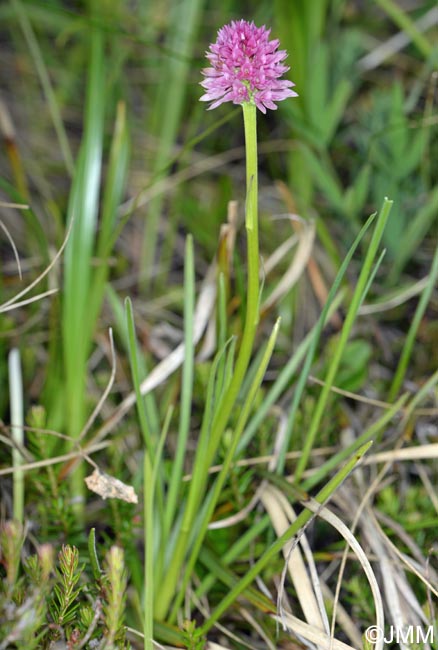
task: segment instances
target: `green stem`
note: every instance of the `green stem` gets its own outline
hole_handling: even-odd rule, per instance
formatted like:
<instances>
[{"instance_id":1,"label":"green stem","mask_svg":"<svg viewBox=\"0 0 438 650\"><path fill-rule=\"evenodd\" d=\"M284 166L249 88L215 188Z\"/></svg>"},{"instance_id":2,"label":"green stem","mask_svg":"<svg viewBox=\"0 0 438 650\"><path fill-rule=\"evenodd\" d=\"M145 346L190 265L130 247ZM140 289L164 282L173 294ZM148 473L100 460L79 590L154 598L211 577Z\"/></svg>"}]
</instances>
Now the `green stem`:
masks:
<instances>
[{"instance_id":1,"label":"green stem","mask_svg":"<svg viewBox=\"0 0 438 650\"><path fill-rule=\"evenodd\" d=\"M239 352L232 380L221 401L221 408L217 409L212 428L211 441L207 456L207 467L211 464L232 410L239 393L250 360L255 336L259 320L259 252L258 229L258 177L257 154L256 109L254 104L246 103L242 105L243 109L245 136L246 160L246 193L245 222L247 237L247 266L248 270L247 289L246 319Z\"/></svg>"},{"instance_id":2,"label":"green stem","mask_svg":"<svg viewBox=\"0 0 438 650\"><path fill-rule=\"evenodd\" d=\"M257 154L256 108L255 105L248 103L243 103L243 109L245 138L246 160L246 186L247 190L245 223L247 231L252 231L256 239L253 243L257 245L257 267L258 265L258 175Z\"/></svg>"},{"instance_id":3,"label":"green stem","mask_svg":"<svg viewBox=\"0 0 438 650\"><path fill-rule=\"evenodd\" d=\"M195 458L193 479L190 485L187 503L177 541L170 565L162 584L162 588L156 610L157 618L162 621L166 616L177 586L181 571L188 549L188 540L204 494L208 478L208 468L212 463L223 433L237 398L249 364L259 318L259 255L258 232L258 187L256 109L255 105L243 103L246 155L246 179L247 183L246 202L247 262L248 273L247 290L246 319L240 347L232 379L222 398L213 421L209 446L203 458Z\"/></svg>"},{"instance_id":4,"label":"green stem","mask_svg":"<svg viewBox=\"0 0 438 650\"><path fill-rule=\"evenodd\" d=\"M144 570L144 607L143 616L144 650L154 650L153 631L154 607L154 514L154 487L152 463L147 448L144 448L144 529L145 533L144 544L145 561Z\"/></svg>"}]
</instances>

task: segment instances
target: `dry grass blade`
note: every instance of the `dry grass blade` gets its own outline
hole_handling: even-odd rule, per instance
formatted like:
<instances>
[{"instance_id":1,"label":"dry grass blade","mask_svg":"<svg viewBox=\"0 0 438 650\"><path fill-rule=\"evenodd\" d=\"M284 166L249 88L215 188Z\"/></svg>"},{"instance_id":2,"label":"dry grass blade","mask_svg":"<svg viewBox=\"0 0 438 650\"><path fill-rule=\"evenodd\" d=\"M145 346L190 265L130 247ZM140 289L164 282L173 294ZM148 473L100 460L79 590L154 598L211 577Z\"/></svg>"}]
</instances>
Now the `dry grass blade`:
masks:
<instances>
[{"instance_id":1,"label":"dry grass blade","mask_svg":"<svg viewBox=\"0 0 438 650\"><path fill-rule=\"evenodd\" d=\"M355 401L360 402L388 410L392 408L393 404L391 402L374 399L359 394L354 392L339 388L335 386L331 386L329 391L344 396ZM409 406L401 408L399 412L406 414L410 417L414 412L416 415L429 416L433 416L438 415L438 408L413 408L411 403ZM314 376L309 375L309 381L320 386L325 386L326 382Z\"/></svg>"},{"instance_id":2,"label":"dry grass blade","mask_svg":"<svg viewBox=\"0 0 438 650\"><path fill-rule=\"evenodd\" d=\"M315 223L312 221L304 220L294 215L289 215L289 218L300 225L298 232L298 246L297 251L288 269L273 291L262 306L261 313L263 314L270 310L284 295L288 293L295 284L306 268L312 251L315 234Z\"/></svg>"},{"instance_id":3,"label":"dry grass blade","mask_svg":"<svg viewBox=\"0 0 438 650\"><path fill-rule=\"evenodd\" d=\"M86 451L81 449L65 454L59 456L55 456L50 458L21 465L20 468L23 471L30 471L66 462L73 459L84 458L94 466L96 464L89 459L89 455L106 448L111 444L105 441L103 442L97 443L87 447ZM7 468L3 469L0 469L0 476L8 475L14 473L14 468Z\"/></svg>"},{"instance_id":4,"label":"dry grass blade","mask_svg":"<svg viewBox=\"0 0 438 650\"><path fill-rule=\"evenodd\" d=\"M327 286L324 276L315 258L315 256L311 255L308 260L307 269L309 279L321 308L326 304L329 292ZM277 181L276 185L288 210L292 214L296 212L296 203L289 187L283 181ZM331 317L331 321L334 327L338 329L342 327L342 320L338 312L334 312ZM296 225L294 221L291 222L296 231Z\"/></svg>"},{"instance_id":5,"label":"dry grass blade","mask_svg":"<svg viewBox=\"0 0 438 650\"><path fill-rule=\"evenodd\" d=\"M275 454L239 459L232 463L231 467L249 467L261 464L270 464L277 460L277 455ZM312 452L313 458L325 457L328 456L336 451L336 447L333 446L329 447L315 448ZM301 453L300 451L293 451L286 454L286 458L289 460L296 460L300 457ZM212 465L209 469L209 474L215 474L221 471L223 465L219 464L217 465ZM186 474L183 478L184 481L188 481L192 479L192 474Z\"/></svg>"},{"instance_id":6,"label":"dry grass blade","mask_svg":"<svg viewBox=\"0 0 438 650\"><path fill-rule=\"evenodd\" d=\"M260 499L262 493L264 482L257 490L255 494L247 505L235 514L225 518L215 521L211 522L208 526L209 530L226 528L235 525L240 522L243 521L256 506Z\"/></svg>"},{"instance_id":7,"label":"dry grass blade","mask_svg":"<svg viewBox=\"0 0 438 650\"><path fill-rule=\"evenodd\" d=\"M391 465L387 464L381 471L366 492L359 505L351 491L347 494L342 488L338 493L335 498L343 504L344 509L355 513L353 529L356 525L362 512L366 508L367 516L361 518L361 525L368 544L378 559L381 572L384 589L385 600L392 622L396 629L404 629L410 625L420 625L424 618L421 607L409 583L405 574L395 556L401 554L384 533L378 523L370 506L366 506L370 498L377 489L384 475ZM355 475L359 483L359 490L363 490L363 478L361 470ZM412 561L409 563L416 575L421 574L421 569L413 567ZM345 558L344 554L343 563L340 574L342 575Z\"/></svg>"},{"instance_id":8,"label":"dry grass blade","mask_svg":"<svg viewBox=\"0 0 438 650\"><path fill-rule=\"evenodd\" d=\"M429 278L425 277L399 293L395 296L389 299L376 303L362 305L359 309L359 315L368 315L391 310L403 304L412 298L420 294L425 288L428 282Z\"/></svg>"},{"instance_id":9,"label":"dry grass blade","mask_svg":"<svg viewBox=\"0 0 438 650\"><path fill-rule=\"evenodd\" d=\"M424 612L422 604L420 603L415 594L411 588L406 589L407 582L405 576L399 573L395 573L395 581L400 593L402 593L407 604L409 612L414 612L417 617L417 620L427 624L431 624L432 619L428 619L428 618Z\"/></svg>"},{"instance_id":10,"label":"dry grass blade","mask_svg":"<svg viewBox=\"0 0 438 650\"><path fill-rule=\"evenodd\" d=\"M8 208L23 209L25 210L30 208L28 204L24 204L11 202L0 201L0 207Z\"/></svg>"},{"instance_id":11,"label":"dry grass blade","mask_svg":"<svg viewBox=\"0 0 438 650\"><path fill-rule=\"evenodd\" d=\"M55 288L42 293L32 297L20 302L16 302L5 307L5 306L0 307L0 313L4 313L29 304L41 300L46 297L50 296L58 292L58 288Z\"/></svg>"},{"instance_id":12,"label":"dry grass blade","mask_svg":"<svg viewBox=\"0 0 438 650\"><path fill-rule=\"evenodd\" d=\"M116 359L112 329L110 327L109 332L110 349L111 359L111 373L106 387L96 406L78 437L78 442L84 439L97 417L113 386L116 374Z\"/></svg>"},{"instance_id":13,"label":"dry grass blade","mask_svg":"<svg viewBox=\"0 0 438 650\"><path fill-rule=\"evenodd\" d=\"M299 239L298 234L294 234L280 244L274 251L263 263L263 270L265 276L269 275L275 268L283 259L294 247L298 243ZM288 217L292 217L289 214ZM280 218L278 215L276 218Z\"/></svg>"},{"instance_id":14,"label":"dry grass blade","mask_svg":"<svg viewBox=\"0 0 438 650\"><path fill-rule=\"evenodd\" d=\"M351 490L347 492L343 487L339 490L335 498L344 510L353 517L352 532L354 531L365 508L368 516L361 518L361 525L368 543L374 554L378 559L383 582L385 599L392 623L396 629L405 629L406 625L419 624L424 618L421 613L421 608L400 565L395 559L393 552L386 542L387 538L380 527L369 504L372 495L378 490L383 478L391 466L390 460L388 461L365 492L359 504ZM356 482L361 495L365 489L366 481L363 470L359 468L355 475ZM342 578L347 556L345 551L340 568L336 593L337 597L340 591Z\"/></svg>"},{"instance_id":15,"label":"dry grass blade","mask_svg":"<svg viewBox=\"0 0 438 650\"><path fill-rule=\"evenodd\" d=\"M412 538L402 526L387 515L375 509L374 514L379 522L381 522L388 528L394 532L395 534L409 550L413 557L420 566L421 564L425 570L427 566L427 562L422 553L419 547ZM428 572L432 571L433 577L433 581L438 584L438 575L429 565Z\"/></svg>"},{"instance_id":16,"label":"dry grass blade","mask_svg":"<svg viewBox=\"0 0 438 650\"><path fill-rule=\"evenodd\" d=\"M340 628L341 628L354 646L358 648L362 647L362 634L348 612L342 605L341 603L337 602L336 609L336 622ZM326 583L320 578L320 583L323 594L326 601L331 602L335 602L335 595Z\"/></svg>"},{"instance_id":17,"label":"dry grass blade","mask_svg":"<svg viewBox=\"0 0 438 650\"><path fill-rule=\"evenodd\" d=\"M389 555L381 545L377 543L374 549L378 554L379 562L379 566L382 578L386 603L392 624L398 629L405 629L407 622L400 597L400 593L397 588L395 575L397 572L397 568L391 562Z\"/></svg>"},{"instance_id":18,"label":"dry grass blade","mask_svg":"<svg viewBox=\"0 0 438 650\"><path fill-rule=\"evenodd\" d=\"M320 615L326 632L329 633L329 623L324 601L322 586L318 574L317 568L314 560L312 551L306 535L303 535L300 539L300 543L307 565L313 589L317 602ZM288 515L289 520L292 522L296 520L296 515L286 498L281 492L279 496L285 510Z\"/></svg>"},{"instance_id":19,"label":"dry grass blade","mask_svg":"<svg viewBox=\"0 0 438 650\"><path fill-rule=\"evenodd\" d=\"M269 637L265 632L263 628L250 613L250 612L241 607L240 612L243 618L245 618L248 623L252 626L259 636L266 644L266 648L269 650L276 650L276 647Z\"/></svg>"},{"instance_id":20,"label":"dry grass blade","mask_svg":"<svg viewBox=\"0 0 438 650\"><path fill-rule=\"evenodd\" d=\"M413 463L419 475L430 500L434 507L437 514L438 514L438 497L436 493L436 489L433 485L423 464L417 463Z\"/></svg>"},{"instance_id":21,"label":"dry grass blade","mask_svg":"<svg viewBox=\"0 0 438 650\"><path fill-rule=\"evenodd\" d=\"M33 282L20 292L0 306L0 313L8 310L7 308L11 305L17 307L27 303L25 302L16 303L19 299L31 291L51 270L55 265L61 256L66 246L72 230L74 219L72 219L67 230L67 232L63 242L60 248L54 257L52 261L46 268ZM41 295L49 295L58 289L54 289ZM39 298L37 296L29 301L32 301Z\"/></svg>"},{"instance_id":22,"label":"dry grass blade","mask_svg":"<svg viewBox=\"0 0 438 650\"><path fill-rule=\"evenodd\" d=\"M411 461L425 459L434 459L438 458L438 443L431 443L431 444L416 446L376 453L365 458L363 464L366 465L371 465L383 462L390 462Z\"/></svg>"},{"instance_id":23,"label":"dry grass blade","mask_svg":"<svg viewBox=\"0 0 438 650\"><path fill-rule=\"evenodd\" d=\"M418 577L433 594L438 598L438 592L437 588L433 586L422 571L427 571L423 567L419 568L416 562L407 556L397 548L380 527L380 526L375 519L375 523L376 529L384 540L385 544L393 551L394 555L398 557L409 570Z\"/></svg>"},{"instance_id":24,"label":"dry grass blade","mask_svg":"<svg viewBox=\"0 0 438 650\"><path fill-rule=\"evenodd\" d=\"M369 71L381 65L385 60L398 52L411 42L411 38L407 35L405 31L401 31L376 47L368 54L359 60L357 64L360 71ZM418 31L422 32L427 30L434 25L438 23L438 8L434 7L416 21L415 26Z\"/></svg>"},{"instance_id":25,"label":"dry grass blade","mask_svg":"<svg viewBox=\"0 0 438 650\"><path fill-rule=\"evenodd\" d=\"M327 623L327 617L322 615L299 547L297 546L291 550L293 541L283 547L283 553L287 563L289 575L294 585L302 610L307 621L311 626L328 634ZM261 500L271 520L278 538L288 529L291 523L296 519L291 507L278 489L266 483L261 495ZM300 537L300 544L304 538Z\"/></svg>"},{"instance_id":26,"label":"dry grass blade","mask_svg":"<svg viewBox=\"0 0 438 650\"><path fill-rule=\"evenodd\" d=\"M22 273L20 261L18 251L14 241L9 231L3 222L0 219L0 228L2 229L6 236L11 246L17 265L20 280L22 280Z\"/></svg>"},{"instance_id":27,"label":"dry grass blade","mask_svg":"<svg viewBox=\"0 0 438 650\"><path fill-rule=\"evenodd\" d=\"M282 624L286 625L288 629L298 636L311 642L325 650L358 650L356 648L336 639L332 639L330 636L308 624L302 621L296 617L286 612L284 612L281 617L278 615L274 615L273 618Z\"/></svg>"},{"instance_id":28,"label":"dry grass blade","mask_svg":"<svg viewBox=\"0 0 438 650\"><path fill-rule=\"evenodd\" d=\"M383 532L374 516L370 507L367 507L367 516L362 518L362 526L367 538L368 543L378 558L384 588L385 600L393 626L397 629L407 629L409 625L419 626L425 620L421 605L418 601L400 564L396 559L394 552L395 547ZM404 643L400 643L401 650L407 650L408 646ZM426 643L425 648L430 647Z\"/></svg>"},{"instance_id":29,"label":"dry grass blade","mask_svg":"<svg viewBox=\"0 0 438 650\"><path fill-rule=\"evenodd\" d=\"M208 172L214 171L236 160L242 160L245 155L245 151L244 147L235 147L226 152L203 158L194 162L193 164L164 179L157 181L151 186L140 190L137 195L125 202L119 206L119 212L120 216L130 215L137 209L147 204L155 197L165 192L168 194L177 188L181 184ZM258 150L259 155L267 154L284 151L289 152L298 146L296 140L280 139L259 143Z\"/></svg>"},{"instance_id":30,"label":"dry grass blade","mask_svg":"<svg viewBox=\"0 0 438 650\"><path fill-rule=\"evenodd\" d=\"M361 565L368 580L372 593L374 601L376 616L376 625L380 630L384 630L384 612L382 598L376 578L370 563L363 549L348 527L333 513L326 507L321 508L321 505L317 502L310 499L301 504L329 523L341 534L355 554ZM383 646L383 638L376 641L375 650L382 650Z\"/></svg>"},{"instance_id":31,"label":"dry grass blade","mask_svg":"<svg viewBox=\"0 0 438 650\"><path fill-rule=\"evenodd\" d=\"M238 225L238 201L229 201L227 211L227 223L221 225L217 257L218 259L221 255L222 250L226 268L225 273L230 277L232 270L234 255L236 236ZM202 362L208 359L213 355L217 348L216 331L216 318L211 318L208 323L202 346L197 356L198 361Z\"/></svg>"},{"instance_id":32,"label":"dry grass blade","mask_svg":"<svg viewBox=\"0 0 438 650\"><path fill-rule=\"evenodd\" d=\"M113 386L116 374L116 359L112 329L110 327L109 332L110 349L111 361L111 373L106 387L89 418L74 444L78 445L82 439L83 440L89 431L96 419ZM67 474L76 466L80 458L77 457L73 459L64 467L60 473L60 478L64 479ZM98 470L97 466L92 462L93 466Z\"/></svg>"},{"instance_id":33,"label":"dry grass blade","mask_svg":"<svg viewBox=\"0 0 438 650\"><path fill-rule=\"evenodd\" d=\"M216 621L215 627L217 631L234 642L240 647L248 648L248 650L256 650L258 649L246 640L230 630L224 625ZM211 611L208 605L203 604L192 592L191 597L196 608L206 620L210 615ZM213 642L207 642L205 646L206 649L212 647L223 648L223 650L228 650L228 648L217 644ZM188 621L191 613L187 611L186 617ZM241 610L242 615L247 618L242 611Z\"/></svg>"},{"instance_id":34,"label":"dry grass blade","mask_svg":"<svg viewBox=\"0 0 438 650\"><path fill-rule=\"evenodd\" d=\"M438 458L438 442L428 444L378 452L365 457L362 462L363 465L373 465L384 462L406 462L425 459L434 459ZM238 460L233 463L232 467L246 467L255 466L261 464L269 464L276 460L276 454L262 456ZM314 458L325 457L335 453L337 447L324 447L315 449L311 452ZM286 459L291 460L295 460L299 457L301 452L293 452L286 453ZM218 473L222 469L222 465L213 465L209 470L210 474ZM188 474L184 476L184 481L189 481L192 474ZM314 470L310 469L304 476L311 476Z\"/></svg>"}]
</instances>

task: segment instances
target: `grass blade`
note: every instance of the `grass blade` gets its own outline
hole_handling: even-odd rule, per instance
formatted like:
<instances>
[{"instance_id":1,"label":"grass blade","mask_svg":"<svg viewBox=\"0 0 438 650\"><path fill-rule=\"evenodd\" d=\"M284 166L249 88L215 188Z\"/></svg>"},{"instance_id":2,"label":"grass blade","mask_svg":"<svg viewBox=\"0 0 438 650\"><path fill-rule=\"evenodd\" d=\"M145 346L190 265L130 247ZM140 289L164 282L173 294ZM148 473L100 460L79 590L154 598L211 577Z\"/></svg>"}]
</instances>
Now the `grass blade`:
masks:
<instances>
[{"instance_id":1,"label":"grass blade","mask_svg":"<svg viewBox=\"0 0 438 650\"><path fill-rule=\"evenodd\" d=\"M170 531L178 502L181 496L182 478L184 461L190 425L193 384L194 363L193 320L195 305L195 283L193 238L189 235L186 240L185 259L184 298L184 340L185 350L182 374L182 387L181 392L180 415L176 453L174 459L171 478L168 490L165 519L166 531Z\"/></svg>"},{"instance_id":2,"label":"grass blade","mask_svg":"<svg viewBox=\"0 0 438 650\"><path fill-rule=\"evenodd\" d=\"M344 461L349 455L362 445L376 438L384 429L387 424L402 410L407 399L407 395L402 395L399 400L390 407L376 422L371 425L355 440L353 444L348 447L341 450L324 463L313 473L311 477L303 481L300 487L304 490L309 490L323 480L339 463Z\"/></svg>"},{"instance_id":3,"label":"grass blade","mask_svg":"<svg viewBox=\"0 0 438 650\"><path fill-rule=\"evenodd\" d=\"M286 431L285 431L283 444L280 450L277 468L278 473L282 473L285 463L286 455L293 429L295 418L308 377L315 356L318 343L331 306L350 262L358 246L368 229L374 221L376 215L371 215L357 236L349 250L338 272L331 288L325 305L312 335L309 339L309 348L303 368L294 393L294 398L289 413Z\"/></svg>"},{"instance_id":4,"label":"grass blade","mask_svg":"<svg viewBox=\"0 0 438 650\"><path fill-rule=\"evenodd\" d=\"M402 353L389 391L388 400L392 401L398 393L403 382L412 353L415 340L420 324L430 300L433 291L436 285L438 278L438 247L436 247L428 282L423 290L419 301L407 335L403 345Z\"/></svg>"},{"instance_id":5,"label":"grass blade","mask_svg":"<svg viewBox=\"0 0 438 650\"><path fill-rule=\"evenodd\" d=\"M393 202L386 199L378 216L373 234L357 283L341 333L340 339L329 367L328 373L307 434L304 443L303 451L298 462L294 480L298 483L308 462L320 423L326 408L332 386L346 345L359 308L364 298L365 292L368 285L374 261Z\"/></svg>"},{"instance_id":6,"label":"grass blade","mask_svg":"<svg viewBox=\"0 0 438 650\"><path fill-rule=\"evenodd\" d=\"M64 291L63 312L62 316L66 389L68 434L74 439L79 435L85 420L85 392L87 360L91 342L90 338L85 339L83 325L87 322L92 274L91 261L93 252L98 210L105 104L105 83L104 38L96 20L90 30L90 56L85 113L85 128L69 202L68 213L68 224L74 219L71 235L66 247L65 256ZM84 489L83 482L83 469L81 465L72 476L74 497L82 497Z\"/></svg>"},{"instance_id":7,"label":"grass blade","mask_svg":"<svg viewBox=\"0 0 438 650\"><path fill-rule=\"evenodd\" d=\"M94 331L95 324L101 309L106 284L109 272L109 258L113 244L113 234L116 224L117 211L123 197L129 160L129 137L126 116L126 105L122 102L118 102L113 137L110 152L109 161L102 201L102 208L96 250L96 256L98 260L98 265L93 275L86 326L88 332L87 337L91 339Z\"/></svg>"},{"instance_id":8,"label":"grass blade","mask_svg":"<svg viewBox=\"0 0 438 650\"><path fill-rule=\"evenodd\" d=\"M125 307L126 325L128 334L129 348L129 354L131 373L136 399L137 412L138 414L143 441L146 449L150 455L150 457L154 457L154 444L151 430L146 413L143 397L140 390L140 381L138 354L132 303L129 297L125 301Z\"/></svg>"}]
</instances>

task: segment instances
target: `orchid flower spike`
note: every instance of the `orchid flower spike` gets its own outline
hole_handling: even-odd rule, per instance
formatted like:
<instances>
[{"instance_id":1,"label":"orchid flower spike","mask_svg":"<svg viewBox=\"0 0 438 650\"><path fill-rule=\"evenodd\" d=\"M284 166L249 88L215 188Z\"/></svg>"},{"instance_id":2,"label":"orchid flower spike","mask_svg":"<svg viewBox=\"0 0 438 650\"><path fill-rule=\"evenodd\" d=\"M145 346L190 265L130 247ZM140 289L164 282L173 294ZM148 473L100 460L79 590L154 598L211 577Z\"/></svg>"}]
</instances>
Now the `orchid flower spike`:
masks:
<instances>
[{"instance_id":1,"label":"orchid flower spike","mask_svg":"<svg viewBox=\"0 0 438 650\"><path fill-rule=\"evenodd\" d=\"M288 80L279 79L290 68L282 63L287 56L286 50L278 50L279 39L269 40L270 30L263 26L259 28L243 19L226 25L219 30L216 43L211 45L206 55L212 67L205 68L202 72L205 78L201 83L206 92L199 100L212 102L208 109L214 109L221 104L230 101L235 104L252 103L265 114L267 108L275 110L278 106L274 103L298 95L291 89L295 84Z\"/></svg>"}]
</instances>

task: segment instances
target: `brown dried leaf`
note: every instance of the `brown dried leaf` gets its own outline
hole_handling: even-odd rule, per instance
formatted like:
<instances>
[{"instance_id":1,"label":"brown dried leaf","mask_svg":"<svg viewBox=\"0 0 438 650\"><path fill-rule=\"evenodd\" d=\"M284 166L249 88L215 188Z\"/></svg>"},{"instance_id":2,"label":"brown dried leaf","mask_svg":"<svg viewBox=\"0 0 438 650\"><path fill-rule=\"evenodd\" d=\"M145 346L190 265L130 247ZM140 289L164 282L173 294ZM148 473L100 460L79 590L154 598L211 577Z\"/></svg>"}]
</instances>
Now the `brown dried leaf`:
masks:
<instances>
[{"instance_id":1,"label":"brown dried leaf","mask_svg":"<svg viewBox=\"0 0 438 650\"><path fill-rule=\"evenodd\" d=\"M84 479L87 486L90 490L101 496L104 500L108 498L116 498L131 503L138 503L138 497L132 486L127 485L121 481L109 475L104 473L97 469L95 469L92 474Z\"/></svg>"}]
</instances>

